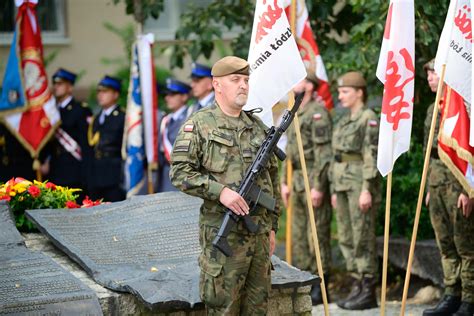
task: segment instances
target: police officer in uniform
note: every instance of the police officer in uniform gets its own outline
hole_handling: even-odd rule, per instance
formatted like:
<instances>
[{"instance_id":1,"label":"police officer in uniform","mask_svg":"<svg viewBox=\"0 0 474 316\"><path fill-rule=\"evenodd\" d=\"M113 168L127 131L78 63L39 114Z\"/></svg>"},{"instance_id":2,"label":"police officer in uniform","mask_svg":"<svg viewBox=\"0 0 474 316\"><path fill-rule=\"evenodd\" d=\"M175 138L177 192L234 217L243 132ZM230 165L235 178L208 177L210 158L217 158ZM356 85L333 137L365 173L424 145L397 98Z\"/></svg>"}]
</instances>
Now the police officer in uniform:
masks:
<instances>
[{"instance_id":1,"label":"police officer in uniform","mask_svg":"<svg viewBox=\"0 0 474 316\"><path fill-rule=\"evenodd\" d=\"M187 84L176 79L168 78L166 81L166 86L163 92L165 94L165 98L167 109L171 112L162 118L159 124L159 139L158 162L158 167L157 192L177 191L177 189L173 186L169 177L170 163L170 157L173 145L176 139L179 130L181 126L188 117L188 108L186 105L191 87Z\"/></svg>"},{"instance_id":2,"label":"police officer in uniform","mask_svg":"<svg viewBox=\"0 0 474 316\"><path fill-rule=\"evenodd\" d=\"M193 63L191 73L191 82L192 94L196 101L190 109L191 112L195 112L214 103L215 95L213 90L211 68L201 64Z\"/></svg>"},{"instance_id":3,"label":"police officer in uniform","mask_svg":"<svg viewBox=\"0 0 474 316\"><path fill-rule=\"evenodd\" d=\"M330 232L331 212L328 172L332 156L331 146L332 124L331 118L324 104L313 99L314 92L317 88L318 81L313 71L307 69L308 76L293 89L296 94L303 93L304 95L298 114L306 164L311 188L312 203L315 208L315 215L325 283L327 287L329 269L331 264ZM293 266L317 274L316 260L312 240L311 226L309 222L305 190L296 137L295 129L292 124L288 133L288 141L286 147L287 160L283 163L283 170L281 190L283 201L287 207L290 194L290 189L286 181L287 162L291 161L293 169L293 180L291 193L292 197L291 201L293 213L292 232L292 240ZM312 288L311 294L313 305L322 304L321 286L317 285Z\"/></svg>"},{"instance_id":4,"label":"police officer in uniform","mask_svg":"<svg viewBox=\"0 0 474 316\"><path fill-rule=\"evenodd\" d=\"M211 245L223 220L225 207L240 215L248 214L249 207L244 199L236 192L247 168L252 162L265 137L266 127L261 120L249 112L242 111L248 96L249 65L245 60L232 56L228 56L216 62L212 69L213 85L216 95L216 103L193 114L183 125L177 137L173 150L170 176L173 184L185 193L201 197L204 201L200 211L200 234L201 252L199 263L201 271L200 286L201 298L205 304L209 315L266 315L268 298L271 283L270 272L270 257L274 250L275 238L280 213L278 202L275 213L259 207L252 211L251 217L259 226L259 231L254 234L249 232L241 221L233 228L227 239L234 253L232 257L227 257ZM274 155L257 183L261 189L275 198L279 196L278 163Z\"/></svg>"},{"instance_id":5,"label":"police officer in uniform","mask_svg":"<svg viewBox=\"0 0 474 316\"><path fill-rule=\"evenodd\" d=\"M89 155L89 146L87 140L87 134L88 120L90 120L92 113L87 104L76 101L72 95L73 88L77 75L65 69L60 68L54 74L52 78L53 84L53 91L60 114L61 118L61 124L56 133L45 149L45 153L49 156L49 165L43 166L44 174L45 178L58 185L82 189L79 201L87 194L84 192L86 184L85 173L86 175L85 160Z\"/></svg>"},{"instance_id":6,"label":"police officer in uniform","mask_svg":"<svg viewBox=\"0 0 474 316\"><path fill-rule=\"evenodd\" d=\"M122 111L117 103L121 89L121 84L119 79L110 76L106 76L98 83L97 94L97 100L102 109L93 119L88 128L88 141L90 146L92 146L92 156L89 178L89 191L91 199L98 199L102 198L106 201L114 202L125 199L125 192L122 185L123 175L122 159L121 152L124 129L125 113Z\"/></svg>"},{"instance_id":7,"label":"police officer in uniform","mask_svg":"<svg viewBox=\"0 0 474 316\"><path fill-rule=\"evenodd\" d=\"M434 229L439 250L440 250L443 270L445 291L443 297L434 308L427 309L423 312L423 316L439 316L443 315L468 316L474 315L474 222L472 214L466 210L469 200L461 185L443 162L439 159L437 143L441 112L440 110L436 123L430 162L428 180L428 188L425 202L429 209L431 222ZM434 70L434 59L423 66L427 74L428 84L433 92L437 91L439 79ZM428 108L424 131L425 135L424 144L425 150L427 145L434 107L434 103Z\"/></svg>"},{"instance_id":8,"label":"police officer in uniform","mask_svg":"<svg viewBox=\"0 0 474 316\"><path fill-rule=\"evenodd\" d=\"M381 202L381 180L376 166L378 138L378 119L375 113L365 106L367 96L365 80L359 72L349 72L338 79L338 85L339 99L343 107L348 108L349 112L342 116L333 130L332 145L334 156L332 167L332 188L334 192L332 199L332 204L336 211L338 230L339 245L346 262L346 268L353 278L353 282L350 294L344 299L336 303L343 309L359 310L377 307L375 292L377 281L377 263L375 225L376 214Z\"/></svg>"}]
</instances>

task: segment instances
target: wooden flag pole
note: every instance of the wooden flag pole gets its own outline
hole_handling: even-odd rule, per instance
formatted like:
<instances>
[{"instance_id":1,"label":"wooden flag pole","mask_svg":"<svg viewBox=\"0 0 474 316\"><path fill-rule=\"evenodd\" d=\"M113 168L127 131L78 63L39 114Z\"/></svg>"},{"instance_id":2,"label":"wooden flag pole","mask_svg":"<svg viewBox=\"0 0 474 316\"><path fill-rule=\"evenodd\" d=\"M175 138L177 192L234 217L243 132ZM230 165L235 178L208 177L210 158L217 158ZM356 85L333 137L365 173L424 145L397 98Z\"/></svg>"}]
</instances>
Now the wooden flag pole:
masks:
<instances>
[{"instance_id":1,"label":"wooden flag pole","mask_svg":"<svg viewBox=\"0 0 474 316\"><path fill-rule=\"evenodd\" d=\"M392 172L389 172L387 179L386 200L385 219L384 238L383 261L382 285L381 294L381 316L385 315L386 292L387 282L387 274L388 258L388 254L390 230L390 219L391 199L392 177Z\"/></svg>"},{"instance_id":2,"label":"wooden flag pole","mask_svg":"<svg viewBox=\"0 0 474 316\"><path fill-rule=\"evenodd\" d=\"M285 245L286 249L286 259L287 263L292 264L292 227L293 217L291 203L291 195L293 183L293 174L292 163L289 158L287 161L287 177L286 181L288 188L289 186L290 194L288 201L288 206L286 209L287 218L286 219L286 241ZM296 9L296 1L292 0L290 8L290 28L293 34L295 33ZM289 93L288 109L292 108L294 104L294 93Z\"/></svg>"},{"instance_id":3,"label":"wooden flag pole","mask_svg":"<svg viewBox=\"0 0 474 316\"><path fill-rule=\"evenodd\" d=\"M326 286L324 281L324 277L320 253L320 251L316 225L314 213L310 191L310 187L305 160L300 128L299 118L296 112L294 120L294 125L296 133L297 142L300 160L304 181L306 197L307 207L309 215L309 220L311 228L313 243L315 250L316 261L318 270L318 274L321 281L320 285L322 294L323 301L325 314L327 316L329 315L328 303L326 291ZM290 95L290 99L294 99L294 95L292 92Z\"/></svg>"},{"instance_id":4,"label":"wooden flag pole","mask_svg":"<svg viewBox=\"0 0 474 316\"><path fill-rule=\"evenodd\" d=\"M439 104L441 99L445 74L446 64L443 64L442 66L433 112L430 131L426 150L422 175L414 223L410 248L408 260L407 264L407 268L404 286L400 316L404 316L405 314L406 303L410 279L411 270L419 222L425 187L431 152L435 129L439 108Z\"/></svg>"}]
</instances>

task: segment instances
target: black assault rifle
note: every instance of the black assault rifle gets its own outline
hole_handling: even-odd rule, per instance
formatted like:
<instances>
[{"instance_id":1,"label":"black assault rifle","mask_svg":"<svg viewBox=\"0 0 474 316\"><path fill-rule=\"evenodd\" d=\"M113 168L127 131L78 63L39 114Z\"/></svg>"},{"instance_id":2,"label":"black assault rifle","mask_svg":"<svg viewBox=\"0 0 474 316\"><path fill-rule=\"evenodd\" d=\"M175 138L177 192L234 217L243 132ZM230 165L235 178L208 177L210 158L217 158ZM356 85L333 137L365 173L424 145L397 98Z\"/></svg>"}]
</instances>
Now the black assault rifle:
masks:
<instances>
[{"instance_id":1,"label":"black assault rifle","mask_svg":"<svg viewBox=\"0 0 474 316\"><path fill-rule=\"evenodd\" d=\"M268 162L274 153L282 162L286 157L285 153L276 146L282 135L289 127L301 103L304 94L302 93L296 97L295 103L292 109L286 111L279 126L277 127L273 126L268 132L267 136L258 151L255 159L247 170L245 175L240 185L238 193L243 197L249 206L251 212L259 205L270 211L274 211L276 200L271 196L260 189L257 184L257 180L261 173L266 167ZM240 216L232 212L230 209L226 208L226 212L222 223L216 237L212 242L213 246L219 250L227 257L232 256L232 250L228 244L227 237L234 226L242 219L247 229L252 233L256 233L259 229L258 225L253 222L250 215ZM276 181L276 179L271 180Z\"/></svg>"}]
</instances>

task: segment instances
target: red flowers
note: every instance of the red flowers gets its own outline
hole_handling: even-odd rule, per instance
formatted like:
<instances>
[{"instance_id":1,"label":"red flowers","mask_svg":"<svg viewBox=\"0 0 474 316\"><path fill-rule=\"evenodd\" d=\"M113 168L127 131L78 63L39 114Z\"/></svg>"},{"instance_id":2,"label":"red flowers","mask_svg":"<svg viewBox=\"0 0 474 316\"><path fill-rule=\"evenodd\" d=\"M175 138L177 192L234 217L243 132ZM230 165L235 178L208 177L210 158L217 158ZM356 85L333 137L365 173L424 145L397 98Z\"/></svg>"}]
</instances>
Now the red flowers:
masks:
<instances>
[{"instance_id":1,"label":"red flowers","mask_svg":"<svg viewBox=\"0 0 474 316\"><path fill-rule=\"evenodd\" d=\"M41 192L40 188L39 188L35 185L30 185L28 188L28 193L34 198L36 198L40 196L41 194Z\"/></svg>"},{"instance_id":2,"label":"red flowers","mask_svg":"<svg viewBox=\"0 0 474 316\"><path fill-rule=\"evenodd\" d=\"M56 186L55 184L51 182L47 182L45 185L45 186L47 189L56 190Z\"/></svg>"},{"instance_id":3,"label":"red flowers","mask_svg":"<svg viewBox=\"0 0 474 316\"><path fill-rule=\"evenodd\" d=\"M73 201L67 201L66 204L66 208L71 209L80 208L80 206L76 203Z\"/></svg>"},{"instance_id":4,"label":"red flowers","mask_svg":"<svg viewBox=\"0 0 474 316\"><path fill-rule=\"evenodd\" d=\"M94 201L90 199L89 198L87 195L82 202L82 206L80 207L90 207L102 204L102 202L103 201L99 200Z\"/></svg>"}]
</instances>

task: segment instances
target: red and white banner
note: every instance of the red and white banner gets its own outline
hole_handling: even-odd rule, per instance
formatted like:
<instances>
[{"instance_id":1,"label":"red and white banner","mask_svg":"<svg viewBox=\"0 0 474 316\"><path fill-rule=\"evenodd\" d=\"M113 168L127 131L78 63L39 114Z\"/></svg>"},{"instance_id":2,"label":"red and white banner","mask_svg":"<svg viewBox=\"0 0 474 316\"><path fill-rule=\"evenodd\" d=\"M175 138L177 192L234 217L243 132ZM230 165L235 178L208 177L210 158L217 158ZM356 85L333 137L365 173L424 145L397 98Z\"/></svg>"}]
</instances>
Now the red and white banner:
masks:
<instances>
[{"instance_id":1,"label":"red and white banner","mask_svg":"<svg viewBox=\"0 0 474 316\"><path fill-rule=\"evenodd\" d=\"M474 197L474 175L473 171L474 155L474 147L469 145L470 120L468 110L468 103L464 102L462 96L447 86L445 92L445 105L440 109L442 116L441 115L440 131L438 137L438 152L441 159L455 176L461 184L470 197Z\"/></svg>"},{"instance_id":2,"label":"red and white banner","mask_svg":"<svg viewBox=\"0 0 474 316\"><path fill-rule=\"evenodd\" d=\"M44 68L43 57L43 50L40 30L37 19L35 8L38 0L32 0L26 1L16 0L15 2L19 8L16 22L19 30L19 36L18 40L21 63L21 76L28 105L26 112L9 115L3 118L6 125L30 153L33 157L37 158L41 149L53 134L55 129L60 124L60 117L59 112L56 107L55 100L50 91L48 85L48 78Z\"/></svg>"},{"instance_id":3,"label":"red and white banner","mask_svg":"<svg viewBox=\"0 0 474 316\"><path fill-rule=\"evenodd\" d=\"M308 11L304 0L295 1L296 8L295 25L295 34L298 47L300 54L307 69L313 71L320 82L319 86L317 90L318 95L322 98L327 108L331 110L334 106L327 75L325 67L309 21ZM291 22L290 16L292 0L284 0L285 11L288 18Z\"/></svg>"},{"instance_id":4,"label":"red and white banner","mask_svg":"<svg viewBox=\"0 0 474 316\"><path fill-rule=\"evenodd\" d=\"M414 65L415 24L414 19L414 0L391 0L387 17L382 45L376 74L378 79L384 84L384 90L381 114L377 162L377 168L384 177L393 170L393 166L397 158L409 149L412 124L415 70Z\"/></svg>"},{"instance_id":5,"label":"red and white banner","mask_svg":"<svg viewBox=\"0 0 474 316\"><path fill-rule=\"evenodd\" d=\"M459 94L472 105L472 66L472 43L473 39L471 14L472 0L451 0L443 29L440 39L435 64L435 71L440 75L443 64L447 65L446 66L444 82ZM471 133L470 140L470 144L474 146L474 129L470 128ZM471 119L471 127L474 122Z\"/></svg>"},{"instance_id":6,"label":"red and white banner","mask_svg":"<svg viewBox=\"0 0 474 316\"><path fill-rule=\"evenodd\" d=\"M273 122L272 107L299 82L304 79L307 75L304 65L299 53L295 39L291 31L287 17L284 11L283 0L257 0L256 5L250 46L248 58L250 69L249 94L247 104L244 109L250 109L262 106L263 110L260 115L265 124L272 126Z\"/></svg>"}]
</instances>

